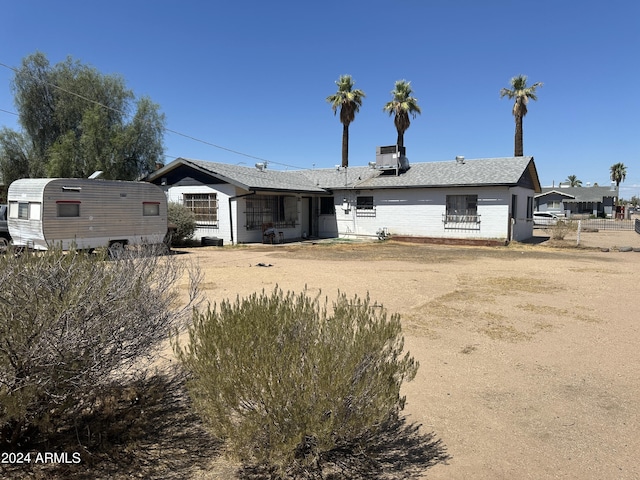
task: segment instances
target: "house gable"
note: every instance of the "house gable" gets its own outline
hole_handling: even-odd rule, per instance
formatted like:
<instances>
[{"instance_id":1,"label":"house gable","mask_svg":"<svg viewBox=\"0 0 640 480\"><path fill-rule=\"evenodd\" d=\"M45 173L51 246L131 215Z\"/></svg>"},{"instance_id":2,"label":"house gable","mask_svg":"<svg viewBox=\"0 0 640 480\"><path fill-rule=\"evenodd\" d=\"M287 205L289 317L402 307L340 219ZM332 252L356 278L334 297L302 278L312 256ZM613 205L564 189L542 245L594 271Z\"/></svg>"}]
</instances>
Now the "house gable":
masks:
<instances>
[{"instance_id":1,"label":"house gable","mask_svg":"<svg viewBox=\"0 0 640 480\"><path fill-rule=\"evenodd\" d=\"M549 196L560 197L571 198L575 198L575 196L570 194L571 193L560 191L562 190L554 189L542 189L541 193L540 193L535 197L537 198L541 198Z\"/></svg>"},{"instance_id":2,"label":"house gable","mask_svg":"<svg viewBox=\"0 0 640 480\"><path fill-rule=\"evenodd\" d=\"M226 181L208 172L200 170L184 164L180 164L166 171L150 180L153 183L157 185L190 185L205 184L212 185L224 183L228 183Z\"/></svg>"},{"instance_id":3,"label":"house gable","mask_svg":"<svg viewBox=\"0 0 640 480\"><path fill-rule=\"evenodd\" d=\"M518 181L517 185L524 188L530 189L537 193L541 191L541 187L539 181L539 179L535 165L532 158L527 167Z\"/></svg>"}]
</instances>

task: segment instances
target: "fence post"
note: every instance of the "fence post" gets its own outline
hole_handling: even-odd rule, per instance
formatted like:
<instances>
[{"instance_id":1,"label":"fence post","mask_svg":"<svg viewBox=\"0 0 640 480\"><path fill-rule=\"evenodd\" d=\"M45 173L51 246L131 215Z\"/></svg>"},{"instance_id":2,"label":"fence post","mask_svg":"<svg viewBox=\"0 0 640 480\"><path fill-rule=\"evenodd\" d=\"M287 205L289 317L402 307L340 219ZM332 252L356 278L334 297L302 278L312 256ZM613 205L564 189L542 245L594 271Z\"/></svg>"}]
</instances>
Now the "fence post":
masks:
<instances>
[{"instance_id":1,"label":"fence post","mask_svg":"<svg viewBox=\"0 0 640 480\"><path fill-rule=\"evenodd\" d=\"M577 245L581 244L580 243L581 224L581 220L578 220L577 233Z\"/></svg>"}]
</instances>

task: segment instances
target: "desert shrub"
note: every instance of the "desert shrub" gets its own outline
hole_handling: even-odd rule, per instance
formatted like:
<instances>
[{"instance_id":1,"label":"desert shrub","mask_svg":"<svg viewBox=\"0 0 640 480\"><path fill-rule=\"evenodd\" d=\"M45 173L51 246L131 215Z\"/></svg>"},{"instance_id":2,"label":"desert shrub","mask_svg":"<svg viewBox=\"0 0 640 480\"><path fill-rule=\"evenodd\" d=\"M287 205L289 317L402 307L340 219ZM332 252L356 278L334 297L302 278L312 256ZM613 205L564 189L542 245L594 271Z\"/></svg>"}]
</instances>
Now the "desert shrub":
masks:
<instances>
[{"instance_id":1,"label":"desert shrub","mask_svg":"<svg viewBox=\"0 0 640 480\"><path fill-rule=\"evenodd\" d=\"M172 238L171 240L173 244L181 244L192 238L196 229L196 222L194 213L183 205L176 202L170 202L168 205L168 223L176 228L172 234Z\"/></svg>"},{"instance_id":2,"label":"desert shrub","mask_svg":"<svg viewBox=\"0 0 640 480\"><path fill-rule=\"evenodd\" d=\"M277 288L269 295L264 292L231 302L225 301L203 313L196 311L188 331L188 342L184 345L175 337L174 348L179 359L192 377L188 387L196 408L215 435L225 441L230 455L246 464L267 465L281 473L321 467L322 462L330 453L343 448L354 449L354 443L371 435L404 407L405 398L400 395L401 384L414 378L419 365L408 353L403 354L403 340L399 315L388 317L384 310L371 304L369 297L349 299L341 292L331 306L306 294L284 293Z\"/></svg>"},{"instance_id":3,"label":"desert shrub","mask_svg":"<svg viewBox=\"0 0 640 480\"><path fill-rule=\"evenodd\" d=\"M126 253L117 261L107 261L104 255L91 255L55 250L44 252L0 256L0 407L0 446L2 450L22 448L61 428L60 422L73 421L73 413L82 405L91 408L83 399L94 397L101 386L112 388L115 382L125 378L131 379L144 370L162 342L166 341L169 333L190 309L179 308L185 301L175 288L175 284L185 272L185 267L174 257ZM190 269L190 301L197 301L198 271Z\"/></svg>"},{"instance_id":4,"label":"desert shrub","mask_svg":"<svg viewBox=\"0 0 640 480\"><path fill-rule=\"evenodd\" d=\"M568 220L559 220L556 224L551 227L551 235L552 239L557 240L564 240L566 236L571 232L577 230L577 225L575 222Z\"/></svg>"}]
</instances>

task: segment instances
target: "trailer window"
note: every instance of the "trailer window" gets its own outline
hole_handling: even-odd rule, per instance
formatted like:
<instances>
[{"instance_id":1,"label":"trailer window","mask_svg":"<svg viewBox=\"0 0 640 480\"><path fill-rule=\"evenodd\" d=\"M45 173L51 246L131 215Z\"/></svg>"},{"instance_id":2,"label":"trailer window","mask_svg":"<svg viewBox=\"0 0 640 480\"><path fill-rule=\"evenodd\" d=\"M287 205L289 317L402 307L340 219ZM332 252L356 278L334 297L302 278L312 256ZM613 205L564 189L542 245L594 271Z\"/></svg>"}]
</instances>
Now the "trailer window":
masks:
<instances>
[{"instance_id":1,"label":"trailer window","mask_svg":"<svg viewBox=\"0 0 640 480\"><path fill-rule=\"evenodd\" d=\"M57 205L57 217L80 217L80 202L74 203L59 202Z\"/></svg>"},{"instance_id":2,"label":"trailer window","mask_svg":"<svg viewBox=\"0 0 640 480\"><path fill-rule=\"evenodd\" d=\"M8 217L13 219L36 220L40 220L41 203L37 202L17 202L13 201L9 203L8 212Z\"/></svg>"},{"instance_id":3,"label":"trailer window","mask_svg":"<svg viewBox=\"0 0 640 480\"><path fill-rule=\"evenodd\" d=\"M158 202L143 202L143 216L159 216L160 214L160 203Z\"/></svg>"},{"instance_id":4,"label":"trailer window","mask_svg":"<svg viewBox=\"0 0 640 480\"><path fill-rule=\"evenodd\" d=\"M41 218L41 210L42 204L38 202L30 202L29 205L29 219L36 220L40 220Z\"/></svg>"},{"instance_id":5,"label":"trailer window","mask_svg":"<svg viewBox=\"0 0 640 480\"><path fill-rule=\"evenodd\" d=\"M17 218L22 219L28 219L29 217L29 204L27 203L18 203L18 214Z\"/></svg>"}]
</instances>

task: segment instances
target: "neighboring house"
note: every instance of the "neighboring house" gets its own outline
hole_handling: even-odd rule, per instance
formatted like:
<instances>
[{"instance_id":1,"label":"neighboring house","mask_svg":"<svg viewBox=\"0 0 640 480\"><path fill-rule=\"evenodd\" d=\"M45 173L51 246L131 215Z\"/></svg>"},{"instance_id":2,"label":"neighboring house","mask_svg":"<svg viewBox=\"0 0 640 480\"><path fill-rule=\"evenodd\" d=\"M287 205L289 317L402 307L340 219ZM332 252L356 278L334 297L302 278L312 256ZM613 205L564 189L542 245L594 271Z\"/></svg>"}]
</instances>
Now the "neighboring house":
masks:
<instances>
[{"instance_id":1,"label":"neighboring house","mask_svg":"<svg viewBox=\"0 0 640 480\"><path fill-rule=\"evenodd\" d=\"M459 157L452 161L406 164L406 158L394 168L375 162L366 167L288 171L271 171L260 164L255 168L180 158L149 175L146 180L161 186L167 193L169 201L180 202L195 212L198 225L196 237L214 236L232 243L262 242L263 238L263 224L270 224L288 240L311 236L322 238L357 236L376 236L377 230L386 229L390 235L440 239L487 240L501 242L527 239L533 235L532 213L534 195L541 191L533 157L520 157L466 160Z\"/></svg>"},{"instance_id":2,"label":"neighboring house","mask_svg":"<svg viewBox=\"0 0 640 480\"><path fill-rule=\"evenodd\" d=\"M548 187L542 188L540 193L535 196L535 207L536 211L554 213L570 217L574 215L591 215L605 217L609 217L613 214L615 207L615 200L618 195L618 188L613 184L611 187L590 186L584 187Z\"/></svg>"}]
</instances>

